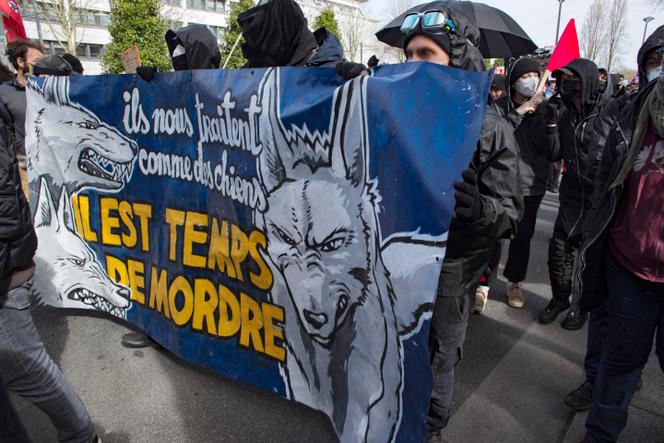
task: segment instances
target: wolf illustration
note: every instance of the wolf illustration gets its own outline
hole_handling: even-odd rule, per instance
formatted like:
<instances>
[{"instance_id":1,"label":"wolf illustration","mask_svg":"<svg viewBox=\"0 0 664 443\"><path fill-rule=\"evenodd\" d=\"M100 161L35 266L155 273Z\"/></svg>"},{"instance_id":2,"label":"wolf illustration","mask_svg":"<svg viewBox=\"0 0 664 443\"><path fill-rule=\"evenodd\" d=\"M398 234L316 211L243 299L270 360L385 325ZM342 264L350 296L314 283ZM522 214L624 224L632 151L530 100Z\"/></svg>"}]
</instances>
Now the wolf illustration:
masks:
<instances>
[{"instance_id":1,"label":"wolf illustration","mask_svg":"<svg viewBox=\"0 0 664 443\"><path fill-rule=\"evenodd\" d=\"M110 279L96 259L95 254L75 232L70 201L67 193L62 191L57 211L45 179L40 180L40 192L33 223L39 239L39 244L35 259L36 266L35 277L35 287L38 292L38 299L40 303L61 307L70 308L96 309L107 312L121 318L126 318L126 312L129 306L130 290L115 283Z\"/></svg>"},{"instance_id":2,"label":"wolf illustration","mask_svg":"<svg viewBox=\"0 0 664 443\"><path fill-rule=\"evenodd\" d=\"M267 233L269 258L275 279L271 294L274 302L284 307L287 356L282 371L290 398L321 410L330 416L337 434L342 442L389 442L395 439L402 413L403 363L400 330L422 318L410 311L408 321L400 321L395 314L395 294L381 254L381 238L377 214L379 197L374 184L368 176L368 137L365 119L366 78L357 78L336 90L329 132L311 134L306 127L287 130L281 121L279 109L279 70L274 69L267 72L260 87L261 114L259 120L260 137L263 147L258 163L260 181L265 189L268 201L267 212L257 215L257 224Z\"/></svg>"},{"instance_id":3,"label":"wolf illustration","mask_svg":"<svg viewBox=\"0 0 664 443\"><path fill-rule=\"evenodd\" d=\"M28 158L28 169L33 182L37 185L39 176L46 176L53 194L58 198L61 190L65 187L69 194L86 187L107 191L118 191L130 180L137 151L137 145L114 128L103 122L92 112L77 103L72 103L69 98L69 77L48 77L41 87L35 82L28 81L28 101L27 108L28 124L32 129L26 133L26 143Z\"/></svg>"}]
</instances>

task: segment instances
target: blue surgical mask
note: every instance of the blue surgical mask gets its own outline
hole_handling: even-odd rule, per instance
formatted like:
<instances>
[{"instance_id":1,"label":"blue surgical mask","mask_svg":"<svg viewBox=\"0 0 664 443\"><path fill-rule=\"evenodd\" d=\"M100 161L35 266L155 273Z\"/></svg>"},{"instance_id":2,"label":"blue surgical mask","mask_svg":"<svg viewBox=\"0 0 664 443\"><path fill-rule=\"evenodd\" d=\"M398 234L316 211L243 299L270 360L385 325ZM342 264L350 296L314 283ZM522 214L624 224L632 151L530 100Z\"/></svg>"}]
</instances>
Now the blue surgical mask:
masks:
<instances>
[{"instance_id":1,"label":"blue surgical mask","mask_svg":"<svg viewBox=\"0 0 664 443\"><path fill-rule=\"evenodd\" d=\"M659 77L662 71L662 66L655 68L646 71L646 78L649 83Z\"/></svg>"}]
</instances>

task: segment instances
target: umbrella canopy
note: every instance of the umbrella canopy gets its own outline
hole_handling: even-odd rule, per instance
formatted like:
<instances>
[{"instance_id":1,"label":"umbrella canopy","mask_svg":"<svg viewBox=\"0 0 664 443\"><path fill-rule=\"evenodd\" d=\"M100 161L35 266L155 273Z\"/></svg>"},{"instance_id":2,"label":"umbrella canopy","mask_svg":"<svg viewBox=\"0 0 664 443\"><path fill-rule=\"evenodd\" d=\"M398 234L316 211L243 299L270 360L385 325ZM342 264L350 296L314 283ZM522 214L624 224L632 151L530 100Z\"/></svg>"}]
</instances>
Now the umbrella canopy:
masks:
<instances>
[{"instance_id":1,"label":"umbrella canopy","mask_svg":"<svg viewBox=\"0 0 664 443\"><path fill-rule=\"evenodd\" d=\"M479 48L483 56L489 58L504 58L517 57L531 53L538 47L514 19L502 10L480 3L468 1L440 0L413 7L393 20L375 34L379 40L391 46L402 47L404 36L400 30L401 26L406 15L415 12L423 12L438 9L449 10L453 19L455 13L462 13L479 26L481 35Z\"/></svg>"}]
</instances>

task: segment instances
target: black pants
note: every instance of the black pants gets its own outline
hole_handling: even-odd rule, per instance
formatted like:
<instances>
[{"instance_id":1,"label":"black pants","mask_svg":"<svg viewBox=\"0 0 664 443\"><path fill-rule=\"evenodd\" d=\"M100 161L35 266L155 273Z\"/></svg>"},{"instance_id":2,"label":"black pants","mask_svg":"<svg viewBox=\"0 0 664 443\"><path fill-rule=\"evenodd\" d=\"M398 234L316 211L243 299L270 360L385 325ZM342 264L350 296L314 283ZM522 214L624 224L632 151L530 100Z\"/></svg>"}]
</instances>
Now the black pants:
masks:
<instances>
[{"instance_id":1,"label":"black pants","mask_svg":"<svg viewBox=\"0 0 664 443\"><path fill-rule=\"evenodd\" d=\"M15 411L8 396L7 390L1 379L0 382L0 442L23 443L30 443L30 440Z\"/></svg>"},{"instance_id":2,"label":"black pants","mask_svg":"<svg viewBox=\"0 0 664 443\"><path fill-rule=\"evenodd\" d=\"M554 227L553 235L550 241L548 255L548 265L553 299L563 303L570 300L572 289L572 273L575 260L578 254L580 243L580 237L570 236L565 227L560 212Z\"/></svg>"},{"instance_id":3,"label":"black pants","mask_svg":"<svg viewBox=\"0 0 664 443\"><path fill-rule=\"evenodd\" d=\"M544 195L537 196L524 196L524 212L523 217L518 225L518 232L516 237L510 241L508 256L504 271L504 276L511 282L518 283L525 280L527 272L530 254L530 248L531 240L534 234L537 218L537 214Z\"/></svg>"},{"instance_id":4,"label":"black pants","mask_svg":"<svg viewBox=\"0 0 664 443\"><path fill-rule=\"evenodd\" d=\"M498 269L501 258L503 245L503 240L498 240L495 245L490 257L489 262L485 269L480 278L479 284L485 286L491 287L495 281L498 275ZM476 291L471 290L471 296Z\"/></svg>"}]
</instances>

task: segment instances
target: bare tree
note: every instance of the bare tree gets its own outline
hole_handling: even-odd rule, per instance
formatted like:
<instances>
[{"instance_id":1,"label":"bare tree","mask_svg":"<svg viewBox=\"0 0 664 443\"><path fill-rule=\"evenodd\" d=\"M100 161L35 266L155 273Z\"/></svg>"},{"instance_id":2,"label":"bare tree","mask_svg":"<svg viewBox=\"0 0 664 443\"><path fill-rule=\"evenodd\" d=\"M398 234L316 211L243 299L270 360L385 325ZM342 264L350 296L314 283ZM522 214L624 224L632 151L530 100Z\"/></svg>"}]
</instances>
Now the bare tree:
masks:
<instances>
[{"instance_id":1,"label":"bare tree","mask_svg":"<svg viewBox=\"0 0 664 443\"><path fill-rule=\"evenodd\" d=\"M650 0L650 2L654 7L659 8L664 8L664 0Z\"/></svg>"},{"instance_id":2,"label":"bare tree","mask_svg":"<svg viewBox=\"0 0 664 443\"><path fill-rule=\"evenodd\" d=\"M581 45L586 58L595 61L603 54L603 49L606 43L605 36L605 12L603 6L603 0L594 0L585 16L582 31L582 40Z\"/></svg>"},{"instance_id":3,"label":"bare tree","mask_svg":"<svg viewBox=\"0 0 664 443\"><path fill-rule=\"evenodd\" d=\"M352 13L341 17L341 21L342 45L347 59L351 61L361 61L362 54L361 48L363 40L363 26L362 19L357 10Z\"/></svg>"},{"instance_id":4,"label":"bare tree","mask_svg":"<svg viewBox=\"0 0 664 443\"><path fill-rule=\"evenodd\" d=\"M90 10L91 0L50 0L37 2L40 16L47 24L54 37L63 48L68 52L72 54L76 54L76 48L78 44L84 37L84 27L92 17L94 21L94 11Z\"/></svg>"},{"instance_id":5,"label":"bare tree","mask_svg":"<svg viewBox=\"0 0 664 443\"><path fill-rule=\"evenodd\" d=\"M384 18L390 20L398 16L407 10L411 8L421 2L421 0L387 0L385 8L382 8Z\"/></svg>"},{"instance_id":6,"label":"bare tree","mask_svg":"<svg viewBox=\"0 0 664 443\"><path fill-rule=\"evenodd\" d=\"M607 70L611 73L612 64L619 54L624 44L624 30L626 22L626 14L627 0L612 0L608 10L608 14L606 18L606 48Z\"/></svg>"}]
</instances>

